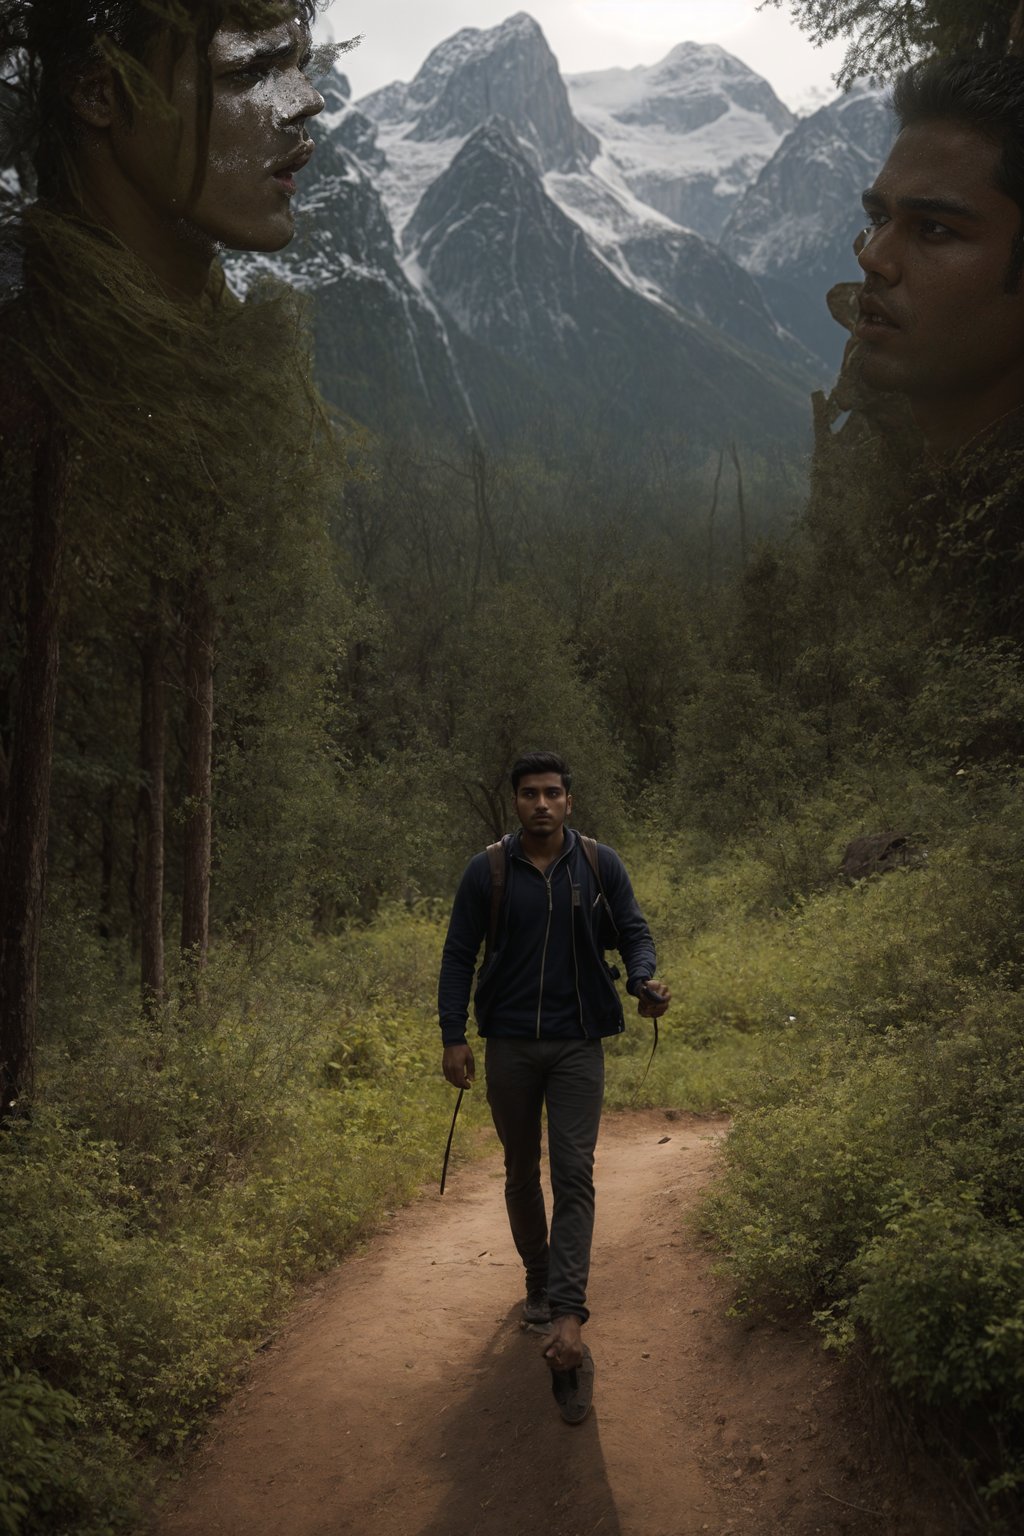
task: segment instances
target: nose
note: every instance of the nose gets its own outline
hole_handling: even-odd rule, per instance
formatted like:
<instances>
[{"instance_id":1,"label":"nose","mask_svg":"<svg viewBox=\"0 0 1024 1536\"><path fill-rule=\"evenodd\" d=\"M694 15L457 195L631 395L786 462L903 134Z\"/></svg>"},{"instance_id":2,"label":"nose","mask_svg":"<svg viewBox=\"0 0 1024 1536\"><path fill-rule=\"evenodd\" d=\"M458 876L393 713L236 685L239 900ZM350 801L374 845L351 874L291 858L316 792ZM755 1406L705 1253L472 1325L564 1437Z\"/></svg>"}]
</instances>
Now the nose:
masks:
<instances>
[{"instance_id":1,"label":"nose","mask_svg":"<svg viewBox=\"0 0 1024 1536\"><path fill-rule=\"evenodd\" d=\"M891 221L879 226L869 225L858 234L853 243L853 248L861 268L867 275L876 274L889 286L899 279L899 256L897 242Z\"/></svg>"},{"instance_id":2,"label":"nose","mask_svg":"<svg viewBox=\"0 0 1024 1536\"><path fill-rule=\"evenodd\" d=\"M325 100L305 75L298 70L294 93L286 105L282 114L284 125L300 123L324 110Z\"/></svg>"}]
</instances>

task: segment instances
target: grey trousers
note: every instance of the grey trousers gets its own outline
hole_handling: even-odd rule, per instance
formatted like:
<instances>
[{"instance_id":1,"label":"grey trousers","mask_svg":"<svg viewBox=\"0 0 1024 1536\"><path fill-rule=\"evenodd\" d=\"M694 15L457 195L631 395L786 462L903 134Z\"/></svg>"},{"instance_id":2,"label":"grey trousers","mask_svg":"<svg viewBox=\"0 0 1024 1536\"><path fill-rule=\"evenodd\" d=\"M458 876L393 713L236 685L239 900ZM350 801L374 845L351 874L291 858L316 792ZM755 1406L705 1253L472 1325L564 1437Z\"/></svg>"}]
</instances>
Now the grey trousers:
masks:
<instances>
[{"instance_id":1,"label":"grey trousers","mask_svg":"<svg viewBox=\"0 0 1024 1536\"><path fill-rule=\"evenodd\" d=\"M485 1051L486 1093L505 1158L505 1200L514 1243L526 1269L527 1290L547 1288L553 1318L575 1313L584 1323L589 1315L586 1298L594 1220L593 1162L603 1100L604 1057L602 1040L518 1039L488 1038ZM549 1163L553 1200L550 1237L540 1176L542 1107L547 1109Z\"/></svg>"}]
</instances>

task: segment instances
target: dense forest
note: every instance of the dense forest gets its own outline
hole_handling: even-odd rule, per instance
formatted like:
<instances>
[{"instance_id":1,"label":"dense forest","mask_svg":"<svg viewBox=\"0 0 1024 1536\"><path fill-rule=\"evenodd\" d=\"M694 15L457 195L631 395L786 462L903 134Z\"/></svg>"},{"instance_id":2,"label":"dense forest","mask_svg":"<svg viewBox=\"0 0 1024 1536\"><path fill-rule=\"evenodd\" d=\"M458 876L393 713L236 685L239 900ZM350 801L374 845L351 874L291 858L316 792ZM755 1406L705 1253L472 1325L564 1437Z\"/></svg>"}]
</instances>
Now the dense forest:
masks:
<instances>
[{"instance_id":1,"label":"dense forest","mask_svg":"<svg viewBox=\"0 0 1024 1536\"><path fill-rule=\"evenodd\" d=\"M640 1101L736 1115L706 1224L732 1265L740 1306L793 1305L815 1316L827 1346L856 1355L903 1424L944 1462L966 1526L1015 1529L1024 1474L1024 1046L1024 813L1020 794L1024 674L1020 609L963 516L942 526L906 435L820 427L813 471L736 446L652 441L626 459L599 435L546 453L541 432L500 453L482 441L386 440L330 417L308 398L296 419L256 422L243 444L201 438L195 463L158 456L183 427L169 361L155 451L127 406L115 432L75 419L81 453L106 456L109 518L85 497L59 532L60 655L48 790L49 834L33 1027L5 1037L0 1324L0 1529L11 1534L132 1530L150 1463L190 1442L303 1277L330 1265L373 1220L435 1171L452 1100L440 1078L433 996L448 901L464 861L509 824L508 766L522 748L555 747L574 765L577 825L625 851L677 999ZM17 744L34 727L32 590L46 532L13 499L0 514L0 809L13 861ZM1016 5L794 6L817 36L853 32L852 72L925 49L1009 45ZM246 346L271 369L302 327L290 298L265 292L243 307L246 328L211 354L174 334L175 354L208 359L200 386L218 390ZM609 1103L629 1103L645 1068L647 1039L635 1028L610 1051ZM254 472L284 489L251 507L244 490ZM196 500L197 464L218 474Z\"/></svg>"}]
</instances>

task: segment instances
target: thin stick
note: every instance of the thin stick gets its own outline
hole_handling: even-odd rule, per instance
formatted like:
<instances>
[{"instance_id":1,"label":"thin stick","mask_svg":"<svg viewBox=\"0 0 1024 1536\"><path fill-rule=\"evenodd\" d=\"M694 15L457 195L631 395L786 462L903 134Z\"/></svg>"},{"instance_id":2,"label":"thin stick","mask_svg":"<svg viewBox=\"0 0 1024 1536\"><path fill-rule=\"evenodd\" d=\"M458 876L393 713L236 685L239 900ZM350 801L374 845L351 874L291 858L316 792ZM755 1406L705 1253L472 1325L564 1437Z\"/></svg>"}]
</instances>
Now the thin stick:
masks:
<instances>
[{"instance_id":1,"label":"thin stick","mask_svg":"<svg viewBox=\"0 0 1024 1536\"><path fill-rule=\"evenodd\" d=\"M864 1506L844 1500L830 1493L819 1485L816 1490L825 1497L847 1508L860 1512L865 1513L875 1518L884 1518L882 1512L872 1510Z\"/></svg>"},{"instance_id":2,"label":"thin stick","mask_svg":"<svg viewBox=\"0 0 1024 1536\"><path fill-rule=\"evenodd\" d=\"M439 1193L443 1196L445 1189L449 1159L452 1145L456 1122L465 1090L460 1088L457 1099L445 1150Z\"/></svg>"}]
</instances>

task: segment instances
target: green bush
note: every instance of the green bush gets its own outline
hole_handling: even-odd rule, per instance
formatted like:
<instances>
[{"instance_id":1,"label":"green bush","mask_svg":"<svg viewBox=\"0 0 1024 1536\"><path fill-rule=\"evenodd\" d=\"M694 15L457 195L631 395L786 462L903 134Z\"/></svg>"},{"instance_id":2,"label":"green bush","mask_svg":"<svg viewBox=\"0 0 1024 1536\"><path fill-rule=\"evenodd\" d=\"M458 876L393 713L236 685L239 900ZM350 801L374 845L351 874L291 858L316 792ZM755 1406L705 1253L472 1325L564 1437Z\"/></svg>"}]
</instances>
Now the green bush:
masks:
<instances>
[{"instance_id":1,"label":"green bush","mask_svg":"<svg viewBox=\"0 0 1024 1536\"><path fill-rule=\"evenodd\" d=\"M134 1457L181 1448L236 1380L239 1369L302 1278L334 1262L377 1218L438 1172L453 1097L441 1078L433 994L443 929L427 903L386 911L374 925L339 939L283 945L255 970L242 951L224 948L212 958L200 999L149 1021L109 984L90 992L87 975L101 964L98 947L82 937L73 989L51 998L40 1095L31 1121L14 1123L0 1139L0 1361L7 1380L0 1412L12 1424L3 1517L13 1533L59 1529L94 1536L133 1524L132 1490L146 1480ZM468 1133L483 1108L470 1100L463 1124ZM457 1157L474 1142L464 1133Z\"/></svg>"},{"instance_id":2,"label":"green bush","mask_svg":"<svg viewBox=\"0 0 1024 1536\"><path fill-rule=\"evenodd\" d=\"M116 1529L126 1529L132 1510L128 1460L112 1436L89 1435L85 1430L85 1410L69 1393L54 1388L38 1376L15 1371L0 1380L0 1443L4 1445L4 1462L0 1470L0 1531L6 1536L52 1536L53 1531L75 1531L84 1536L110 1536ZM124 1520L111 1511L123 1510Z\"/></svg>"}]
</instances>

